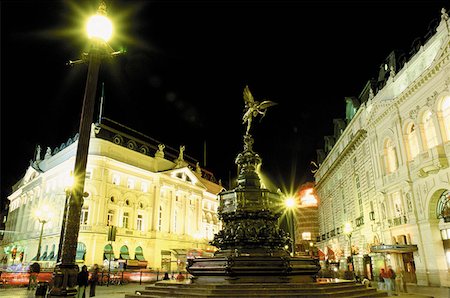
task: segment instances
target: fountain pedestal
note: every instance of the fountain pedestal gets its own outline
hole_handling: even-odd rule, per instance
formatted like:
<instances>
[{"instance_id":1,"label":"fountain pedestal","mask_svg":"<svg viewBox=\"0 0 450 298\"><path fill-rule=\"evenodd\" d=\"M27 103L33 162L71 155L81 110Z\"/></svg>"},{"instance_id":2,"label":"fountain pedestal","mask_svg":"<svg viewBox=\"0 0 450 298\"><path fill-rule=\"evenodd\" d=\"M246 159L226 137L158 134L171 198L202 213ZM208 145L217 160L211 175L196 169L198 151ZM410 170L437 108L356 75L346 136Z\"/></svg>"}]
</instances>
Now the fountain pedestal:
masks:
<instances>
[{"instance_id":1,"label":"fountain pedestal","mask_svg":"<svg viewBox=\"0 0 450 298\"><path fill-rule=\"evenodd\" d=\"M318 260L308 257L291 257L284 247L291 242L289 237L282 229L278 228L278 219L282 213L284 204L279 194L261 187L260 179L256 171L257 167L261 164L261 158L252 150L253 138L247 133L244 137L244 150L235 158L239 173L237 186L234 190L224 191L219 194L220 204L218 211L219 217L223 223L223 229L216 234L211 244L219 248L214 257L208 258L190 259L187 269L194 277L193 283L246 283L277 282L313 282L320 267Z\"/></svg>"}]
</instances>

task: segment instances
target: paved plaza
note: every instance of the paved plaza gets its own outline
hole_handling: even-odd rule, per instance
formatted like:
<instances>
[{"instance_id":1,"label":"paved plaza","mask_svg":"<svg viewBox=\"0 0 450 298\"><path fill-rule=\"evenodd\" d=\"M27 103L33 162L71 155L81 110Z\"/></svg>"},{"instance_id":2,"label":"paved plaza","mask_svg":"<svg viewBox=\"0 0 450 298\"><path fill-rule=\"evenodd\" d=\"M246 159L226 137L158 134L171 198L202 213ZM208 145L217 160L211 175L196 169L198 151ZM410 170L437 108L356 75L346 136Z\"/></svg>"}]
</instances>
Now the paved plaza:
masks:
<instances>
[{"instance_id":1,"label":"paved plaza","mask_svg":"<svg viewBox=\"0 0 450 298\"><path fill-rule=\"evenodd\" d=\"M146 284L132 283L124 285L113 285L108 287L106 286L97 286L96 291L96 297L119 298L124 298L125 294L131 293L135 293L136 290L141 290L145 288ZM450 298L450 289L448 288L429 287L409 286L408 289L408 293L399 293L399 295L394 297L423 298L428 298L432 297L437 298ZM30 291L23 287L17 288L10 287L12 288L0 288L0 297L5 298L12 298L35 297L34 291ZM88 295L85 297L88 298Z\"/></svg>"}]
</instances>

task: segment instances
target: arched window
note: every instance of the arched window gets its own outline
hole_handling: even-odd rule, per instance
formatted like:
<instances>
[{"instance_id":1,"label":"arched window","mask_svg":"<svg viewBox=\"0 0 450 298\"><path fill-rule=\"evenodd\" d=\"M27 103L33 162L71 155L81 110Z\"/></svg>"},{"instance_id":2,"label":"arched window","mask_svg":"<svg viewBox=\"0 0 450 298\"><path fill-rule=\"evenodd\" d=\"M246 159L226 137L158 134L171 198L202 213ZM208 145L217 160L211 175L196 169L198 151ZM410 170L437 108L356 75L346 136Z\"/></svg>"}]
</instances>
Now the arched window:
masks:
<instances>
[{"instance_id":1,"label":"arched window","mask_svg":"<svg viewBox=\"0 0 450 298\"><path fill-rule=\"evenodd\" d=\"M412 160L417 156L419 152L419 148L417 136L416 127L413 122L408 127L406 132L407 136L408 146L409 146L410 160Z\"/></svg>"},{"instance_id":2,"label":"arched window","mask_svg":"<svg viewBox=\"0 0 450 298\"><path fill-rule=\"evenodd\" d=\"M386 172L388 173L392 173L396 171L398 166L396 154L396 149L394 145L390 139L388 139L385 144L384 150L385 156Z\"/></svg>"},{"instance_id":3,"label":"arched window","mask_svg":"<svg viewBox=\"0 0 450 298\"><path fill-rule=\"evenodd\" d=\"M438 145L435 127L432 116L432 112L430 111L426 111L428 112L425 112L422 119L423 119L424 132L426 141L426 145L427 149L430 149Z\"/></svg>"},{"instance_id":4,"label":"arched window","mask_svg":"<svg viewBox=\"0 0 450 298\"><path fill-rule=\"evenodd\" d=\"M446 96L443 101L442 104L441 108L442 110L442 117L444 124L446 140L449 141L450 139L450 96Z\"/></svg>"},{"instance_id":5,"label":"arched window","mask_svg":"<svg viewBox=\"0 0 450 298\"><path fill-rule=\"evenodd\" d=\"M123 245L120 249L120 259L126 260L130 259L129 255L129 251L127 246L125 245Z\"/></svg>"},{"instance_id":6,"label":"arched window","mask_svg":"<svg viewBox=\"0 0 450 298\"><path fill-rule=\"evenodd\" d=\"M77 245L76 256L76 261L81 262L83 262L85 259L86 249L86 245L84 243L80 242L79 241Z\"/></svg>"},{"instance_id":7,"label":"arched window","mask_svg":"<svg viewBox=\"0 0 450 298\"><path fill-rule=\"evenodd\" d=\"M141 261L145 261L145 259L143 255L143 250L141 246L137 246L139 247L136 247L135 252L135 259Z\"/></svg>"},{"instance_id":8,"label":"arched window","mask_svg":"<svg viewBox=\"0 0 450 298\"><path fill-rule=\"evenodd\" d=\"M104 248L104 255L103 259L106 260L115 260L115 258L113 248L111 245L112 244L107 244Z\"/></svg>"}]
</instances>

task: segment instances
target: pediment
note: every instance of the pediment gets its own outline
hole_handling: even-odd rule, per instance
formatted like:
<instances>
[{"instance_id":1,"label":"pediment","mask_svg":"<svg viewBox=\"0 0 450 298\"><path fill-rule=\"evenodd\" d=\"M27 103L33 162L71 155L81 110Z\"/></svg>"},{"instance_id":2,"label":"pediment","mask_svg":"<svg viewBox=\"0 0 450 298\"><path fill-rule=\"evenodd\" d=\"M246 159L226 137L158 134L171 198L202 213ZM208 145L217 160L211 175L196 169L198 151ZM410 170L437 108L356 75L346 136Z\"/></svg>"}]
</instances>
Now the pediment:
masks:
<instances>
[{"instance_id":1,"label":"pediment","mask_svg":"<svg viewBox=\"0 0 450 298\"><path fill-rule=\"evenodd\" d=\"M36 170L36 169L31 166L29 166L22 180L22 183L25 184L26 184L38 177L40 174L40 172Z\"/></svg>"},{"instance_id":2,"label":"pediment","mask_svg":"<svg viewBox=\"0 0 450 298\"><path fill-rule=\"evenodd\" d=\"M199 180L193 172L187 167L182 167L184 168L180 168L169 170L163 173L164 174L170 176L171 178L178 179L187 183L189 183L193 185L197 185L202 187L205 188L205 187Z\"/></svg>"}]
</instances>

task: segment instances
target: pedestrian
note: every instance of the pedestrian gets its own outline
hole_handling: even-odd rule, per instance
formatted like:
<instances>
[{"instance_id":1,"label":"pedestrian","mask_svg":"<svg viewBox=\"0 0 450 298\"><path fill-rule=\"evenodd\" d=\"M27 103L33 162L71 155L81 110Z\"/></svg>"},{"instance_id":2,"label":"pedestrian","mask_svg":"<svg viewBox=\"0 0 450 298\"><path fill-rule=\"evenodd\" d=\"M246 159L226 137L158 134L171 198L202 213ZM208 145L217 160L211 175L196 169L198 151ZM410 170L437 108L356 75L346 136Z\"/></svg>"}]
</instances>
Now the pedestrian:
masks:
<instances>
[{"instance_id":1,"label":"pedestrian","mask_svg":"<svg viewBox=\"0 0 450 298\"><path fill-rule=\"evenodd\" d=\"M387 291L388 296L391 296L392 294L392 282L391 273L389 270L385 270L383 267L382 272L381 274L380 274L383 278L385 286L385 290Z\"/></svg>"},{"instance_id":2,"label":"pedestrian","mask_svg":"<svg viewBox=\"0 0 450 298\"><path fill-rule=\"evenodd\" d=\"M78 274L77 277L77 281L78 289L77 298L85 298L86 287L88 286L89 274L86 265L83 265L81 270Z\"/></svg>"},{"instance_id":3,"label":"pedestrian","mask_svg":"<svg viewBox=\"0 0 450 298\"><path fill-rule=\"evenodd\" d=\"M164 275L163 280L170 280L168 273L169 272L165 272Z\"/></svg>"},{"instance_id":4,"label":"pedestrian","mask_svg":"<svg viewBox=\"0 0 450 298\"><path fill-rule=\"evenodd\" d=\"M90 290L89 297L94 297L95 295L95 288L98 282L98 275L99 271L98 266L99 265L95 264L93 265L93 269L90 281Z\"/></svg>"},{"instance_id":5,"label":"pedestrian","mask_svg":"<svg viewBox=\"0 0 450 298\"><path fill-rule=\"evenodd\" d=\"M391 285L393 293L396 294L397 289L396 284L396 277L397 277L395 272L392 267L393 266L388 266L388 272L390 276L391 281Z\"/></svg>"},{"instance_id":6,"label":"pedestrian","mask_svg":"<svg viewBox=\"0 0 450 298\"><path fill-rule=\"evenodd\" d=\"M40 272L40 267L39 263L36 262L29 266L29 281L28 290L32 290L36 288L37 286L37 279L38 275Z\"/></svg>"},{"instance_id":7,"label":"pedestrian","mask_svg":"<svg viewBox=\"0 0 450 298\"><path fill-rule=\"evenodd\" d=\"M385 275L385 271L384 268L381 268L378 278L378 288L379 290L383 290L385 289L385 285L383 275Z\"/></svg>"}]
</instances>

